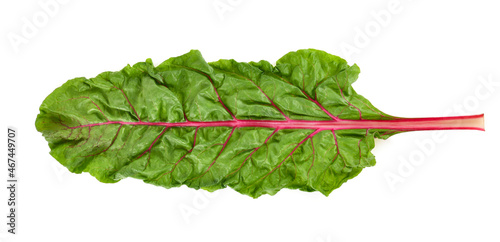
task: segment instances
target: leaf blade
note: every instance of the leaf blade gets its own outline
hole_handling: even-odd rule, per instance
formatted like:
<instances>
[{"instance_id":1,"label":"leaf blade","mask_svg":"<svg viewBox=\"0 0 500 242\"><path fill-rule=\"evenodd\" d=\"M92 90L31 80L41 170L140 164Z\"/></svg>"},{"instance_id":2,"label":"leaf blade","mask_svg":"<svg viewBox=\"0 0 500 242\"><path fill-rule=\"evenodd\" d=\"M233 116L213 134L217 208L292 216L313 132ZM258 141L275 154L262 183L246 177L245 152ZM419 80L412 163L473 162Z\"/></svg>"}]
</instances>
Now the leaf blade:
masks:
<instances>
[{"instance_id":1,"label":"leaf blade","mask_svg":"<svg viewBox=\"0 0 500 242\"><path fill-rule=\"evenodd\" d=\"M380 121L388 126L400 118L388 115L375 108L370 102L353 90L351 85L360 73L357 65L349 66L345 60L322 51L309 49L288 53L273 66L266 61L243 63L231 59L207 63L198 51L193 50L184 55L171 58L155 67L150 59L114 72L105 72L94 78L76 78L68 81L47 97L42 104L35 125L48 141L52 156L74 173L88 172L100 181L111 183L129 177L140 179L148 183L169 188L185 185L197 189L215 190L228 187L255 198L265 194L272 195L285 188L320 192L327 195L342 184L360 173L363 168L376 165L372 152L375 138L385 138L406 130L401 128L381 128L373 123L352 127L365 121Z\"/></svg>"}]
</instances>

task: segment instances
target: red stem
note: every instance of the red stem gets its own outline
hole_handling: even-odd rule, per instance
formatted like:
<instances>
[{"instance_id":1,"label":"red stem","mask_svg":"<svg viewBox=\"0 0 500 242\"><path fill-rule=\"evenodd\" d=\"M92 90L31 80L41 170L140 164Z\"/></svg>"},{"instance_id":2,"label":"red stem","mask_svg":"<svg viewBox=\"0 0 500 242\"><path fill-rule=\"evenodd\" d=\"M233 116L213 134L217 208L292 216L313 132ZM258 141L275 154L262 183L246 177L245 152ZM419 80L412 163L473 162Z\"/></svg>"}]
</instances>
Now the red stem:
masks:
<instances>
[{"instance_id":1,"label":"red stem","mask_svg":"<svg viewBox=\"0 0 500 242\"><path fill-rule=\"evenodd\" d=\"M337 120L319 121L297 120L278 121L270 120L234 120L222 121L200 122L192 121L172 123L164 122L148 122L140 121L136 122L118 121L110 121L99 123L81 125L67 128L74 129L84 127L88 127L113 124L130 125L145 125L154 126L177 127L259 127L279 129L302 129L329 130L354 129L386 129L404 131L429 130L439 130L458 129L479 130L484 131L484 114L479 115L444 117L420 118L401 118L393 120Z\"/></svg>"}]
</instances>

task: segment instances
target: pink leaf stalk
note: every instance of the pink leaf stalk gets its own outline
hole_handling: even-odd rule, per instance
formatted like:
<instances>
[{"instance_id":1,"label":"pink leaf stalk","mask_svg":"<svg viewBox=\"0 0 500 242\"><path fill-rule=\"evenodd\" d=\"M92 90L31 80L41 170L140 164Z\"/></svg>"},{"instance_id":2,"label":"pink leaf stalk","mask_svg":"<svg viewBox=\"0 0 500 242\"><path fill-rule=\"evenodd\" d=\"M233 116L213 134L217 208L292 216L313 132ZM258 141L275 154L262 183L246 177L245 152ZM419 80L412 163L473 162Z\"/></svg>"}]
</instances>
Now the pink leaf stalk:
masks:
<instances>
[{"instance_id":1,"label":"pink leaf stalk","mask_svg":"<svg viewBox=\"0 0 500 242\"><path fill-rule=\"evenodd\" d=\"M80 125L66 128L72 129L114 124L129 125L142 125L153 126L176 127L252 127L283 129L312 129L321 131L324 130L361 129L385 129L401 131L434 130L449 130L453 129L460 130L477 130L484 131L484 113L479 115L444 117L418 118L400 118L392 120L345 120L341 119L337 120L319 121L297 120L278 121L270 120L238 120L216 121L199 122L195 121L177 122L172 123L166 122L151 122L139 121L135 122L119 121L111 121Z\"/></svg>"}]
</instances>

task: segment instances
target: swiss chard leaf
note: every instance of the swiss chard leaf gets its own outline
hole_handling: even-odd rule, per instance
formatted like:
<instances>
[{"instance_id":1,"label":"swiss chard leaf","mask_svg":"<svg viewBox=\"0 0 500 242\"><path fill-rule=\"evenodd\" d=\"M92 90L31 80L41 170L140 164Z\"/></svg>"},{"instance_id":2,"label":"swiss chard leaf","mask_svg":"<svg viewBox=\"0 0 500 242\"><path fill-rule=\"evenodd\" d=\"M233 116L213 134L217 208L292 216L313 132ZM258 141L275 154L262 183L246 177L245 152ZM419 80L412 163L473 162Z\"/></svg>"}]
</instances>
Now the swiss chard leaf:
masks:
<instances>
[{"instance_id":1,"label":"swiss chard leaf","mask_svg":"<svg viewBox=\"0 0 500 242\"><path fill-rule=\"evenodd\" d=\"M274 66L266 61L245 63L229 60L207 63L198 51L194 50L184 55L170 59L155 67L150 59L127 67L117 72L105 72L94 78L74 78L58 88L43 101L35 125L48 141L52 156L73 173L88 172L102 182L111 183L130 176L149 183L168 188L184 185L197 189L215 190L229 186L241 193L254 197L266 194L274 194L283 188L298 189L305 191L319 191L325 195L360 173L362 169L376 164L371 151L374 146L374 138L387 138L394 134L410 130L449 129L482 129L468 123L449 124L453 119L402 119L384 113L376 108L366 99L354 91L351 85L358 77L359 69L356 65L349 66L345 60L322 51L310 49L287 53ZM483 116L459 117L460 120L478 120Z\"/></svg>"}]
</instances>

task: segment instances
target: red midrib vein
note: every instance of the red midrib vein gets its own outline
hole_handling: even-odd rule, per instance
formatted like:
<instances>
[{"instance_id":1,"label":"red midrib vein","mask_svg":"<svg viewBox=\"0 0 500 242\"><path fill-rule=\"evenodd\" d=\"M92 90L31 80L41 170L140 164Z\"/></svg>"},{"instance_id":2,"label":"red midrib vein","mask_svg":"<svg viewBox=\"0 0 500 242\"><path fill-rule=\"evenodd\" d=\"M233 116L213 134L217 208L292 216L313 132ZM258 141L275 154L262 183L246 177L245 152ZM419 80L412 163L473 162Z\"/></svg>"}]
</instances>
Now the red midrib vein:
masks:
<instances>
[{"instance_id":1,"label":"red midrib vein","mask_svg":"<svg viewBox=\"0 0 500 242\"><path fill-rule=\"evenodd\" d=\"M167 127L231 127L235 128L246 127L283 129L301 129L328 130L357 129L385 129L406 131L421 130L436 130L459 129L481 130L484 131L483 120L484 114L479 115L446 117L420 118L402 118L394 120L336 120L320 121L298 120L288 120L284 121L274 120L237 120L217 121L199 122L195 121L177 122L153 122L137 121L133 122L129 121L110 121L98 123L80 125L66 128L70 129L75 129L80 128L115 124L128 125L162 126Z\"/></svg>"}]
</instances>

